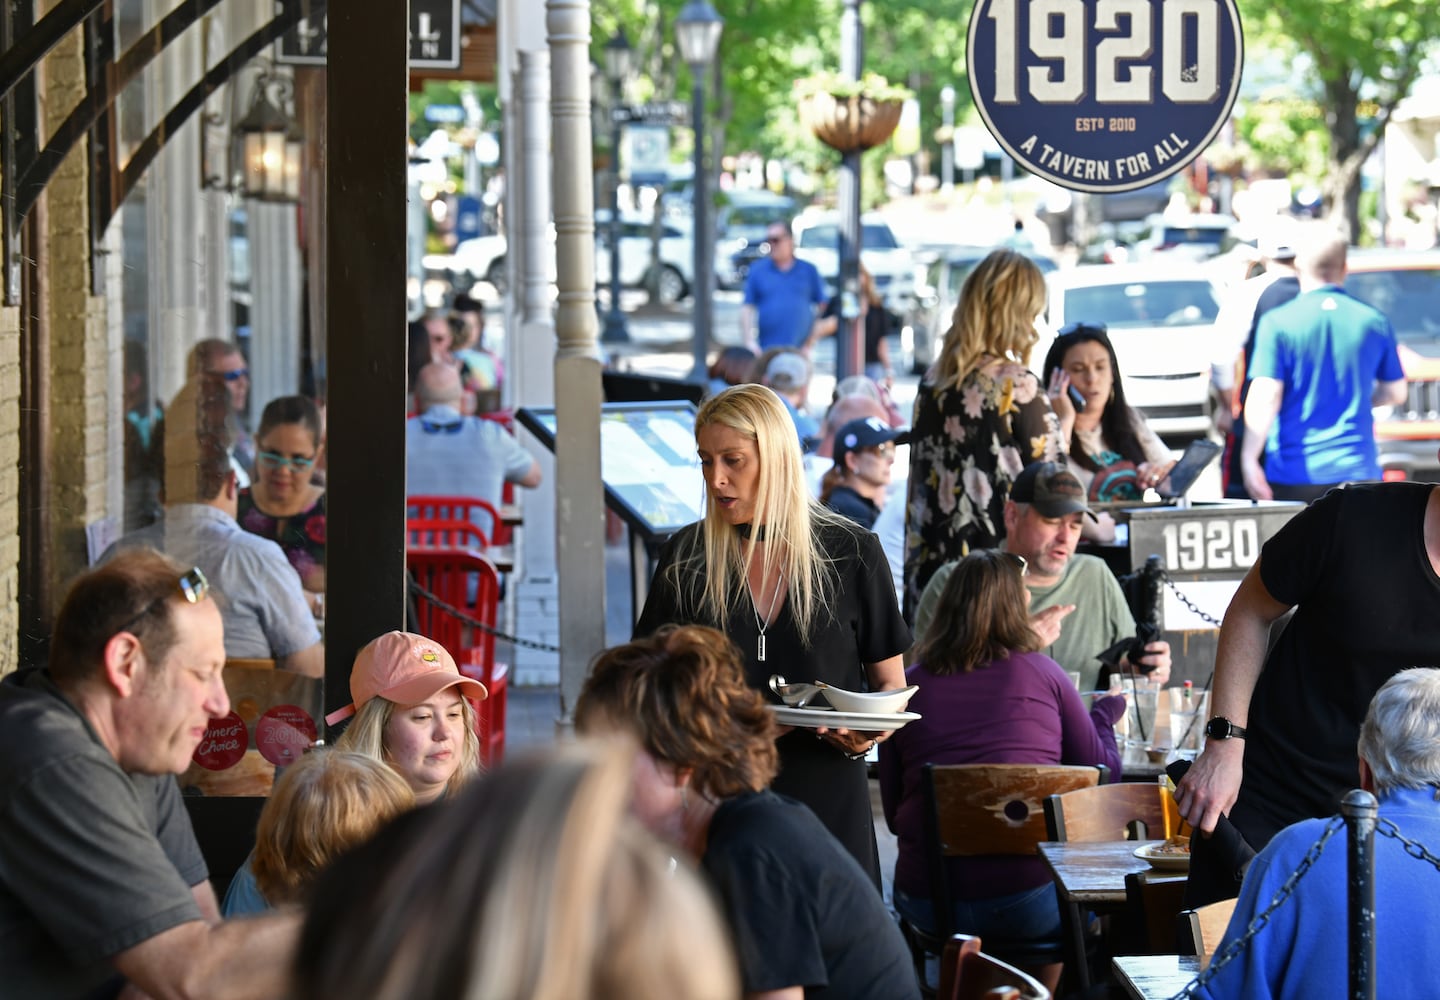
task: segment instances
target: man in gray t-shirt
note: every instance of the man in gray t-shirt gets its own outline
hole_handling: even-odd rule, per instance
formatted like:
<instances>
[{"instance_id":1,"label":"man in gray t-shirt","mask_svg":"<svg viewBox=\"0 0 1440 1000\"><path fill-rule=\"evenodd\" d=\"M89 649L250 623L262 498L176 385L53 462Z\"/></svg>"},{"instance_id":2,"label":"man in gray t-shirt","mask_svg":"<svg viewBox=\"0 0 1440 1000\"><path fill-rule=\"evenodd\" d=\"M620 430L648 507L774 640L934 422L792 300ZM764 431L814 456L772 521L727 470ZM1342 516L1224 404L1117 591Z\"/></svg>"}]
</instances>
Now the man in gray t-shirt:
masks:
<instances>
[{"instance_id":1,"label":"man in gray t-shirt","mask_svg":"<svg viewBox=\"0 0 1440 1000\"><path fill-rule=\"evenodd\" d=\"M147 995L262 999L283 996L300 923L298 912L234 923L221 923L213 890L173 776L186 768L211 719L229 714L229 700L220 675L225 661L221 617L203 576L145 548L123 552L75 581L56 620L48 669L7 676L0 689L0 994L19 997L110 996L128 982Z\"/></svg>"},{"instance_id":2,"label":"man in gray t-shirt","mask_svg":"<svg viewBox=\"0 0 1440 1000\"><path fill-rule=\"evenodd\" d=\"M1003 513L1007 532L1002 548L1027 560L1026 584L1030 591L1031 624L1044 644L1040 650L1068 671L1079 672L1082 692L1097 689L1101 665L1096 655L1122 639L1135 634L1135 623L1121 588L1102 559L1076 554L1083 516L1094 516L1084 501L1085 493L1078 480L1059 463L1039 462L1026 467L1014 483ZM923 635L955 563L943 565L928 582L916 611L916 636ZM1170 677L1171 655L1167 641L1149 642L1137 668L1162 685Z\"/></svg>"}]
</instances>

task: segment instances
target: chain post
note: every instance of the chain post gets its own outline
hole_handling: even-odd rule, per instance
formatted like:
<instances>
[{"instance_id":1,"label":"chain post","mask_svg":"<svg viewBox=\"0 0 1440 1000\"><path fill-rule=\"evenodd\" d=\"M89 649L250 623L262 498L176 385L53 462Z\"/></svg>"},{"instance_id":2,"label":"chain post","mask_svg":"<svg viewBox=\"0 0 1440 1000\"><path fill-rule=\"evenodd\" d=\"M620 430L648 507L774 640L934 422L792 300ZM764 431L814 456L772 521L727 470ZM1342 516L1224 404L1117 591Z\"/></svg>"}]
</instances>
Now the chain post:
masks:
<instances>
[{"instance_id":1,"label":"chain post","mask_svg":"<svg viewBox=\"0 0 1440 1000\"><path fill-rule=\"evenodd\" d=\"M1353 1000L1375 1000L1374 881L1374 836L1377 824L1378 802L1372 794L1361 789L1355 789L1346 793L1341 802L1341 812L1347 825L1349 962L1349 997Z\"/></svg>"}]
</instances>

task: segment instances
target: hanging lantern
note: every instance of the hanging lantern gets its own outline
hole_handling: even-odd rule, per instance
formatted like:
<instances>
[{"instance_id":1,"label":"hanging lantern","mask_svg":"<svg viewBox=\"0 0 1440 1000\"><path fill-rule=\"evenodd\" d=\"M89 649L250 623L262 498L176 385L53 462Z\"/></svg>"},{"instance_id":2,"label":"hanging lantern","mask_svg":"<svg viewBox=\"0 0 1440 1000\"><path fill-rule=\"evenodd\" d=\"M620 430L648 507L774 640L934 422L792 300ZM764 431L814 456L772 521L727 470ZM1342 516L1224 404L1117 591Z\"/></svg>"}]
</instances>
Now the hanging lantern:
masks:
<instances>
[{"instance_id":1,"label":"hanging lantern","mask_svg":"<svg viewBox=\"0 0 1440 1000\"><path fill-rule=\"evenodd\" d=\"M289 80L262 73L257 77L250 109L235 127L242 165L242 191L248 197L267 202L298 202L303 141L293 120L270 99L269 90L274 87L282 102L290 93Z\"/></svg>"}]
</instances>

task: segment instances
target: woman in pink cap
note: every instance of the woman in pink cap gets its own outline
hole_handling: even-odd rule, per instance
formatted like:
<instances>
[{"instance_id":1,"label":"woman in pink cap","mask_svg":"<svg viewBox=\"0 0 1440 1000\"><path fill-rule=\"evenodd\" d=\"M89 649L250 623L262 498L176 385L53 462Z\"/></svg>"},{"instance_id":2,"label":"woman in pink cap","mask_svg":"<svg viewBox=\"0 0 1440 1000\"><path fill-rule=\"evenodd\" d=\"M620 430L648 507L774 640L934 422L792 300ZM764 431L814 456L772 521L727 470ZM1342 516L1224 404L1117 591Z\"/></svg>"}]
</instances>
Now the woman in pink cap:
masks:
<instances>
[{"instance_id":1,"label":"woman in pink cap","mask_svg":"<svg viewBox=\"0 0 1440 1000\"><path fill-rule=\"evenodd\" d=\"M412 787L417 805L427 804L459 790L479 769L479 741L475 730L476 718L470 699L480 700L489 696L483 684L460 674L451 655L437 642L413 633L391 631L371 641L356 655L350 682L353 704L326 716L331 725L354 714L354 718L336 743L337 748L364 754L388 764Z\"/></svg>"}]
</instances>

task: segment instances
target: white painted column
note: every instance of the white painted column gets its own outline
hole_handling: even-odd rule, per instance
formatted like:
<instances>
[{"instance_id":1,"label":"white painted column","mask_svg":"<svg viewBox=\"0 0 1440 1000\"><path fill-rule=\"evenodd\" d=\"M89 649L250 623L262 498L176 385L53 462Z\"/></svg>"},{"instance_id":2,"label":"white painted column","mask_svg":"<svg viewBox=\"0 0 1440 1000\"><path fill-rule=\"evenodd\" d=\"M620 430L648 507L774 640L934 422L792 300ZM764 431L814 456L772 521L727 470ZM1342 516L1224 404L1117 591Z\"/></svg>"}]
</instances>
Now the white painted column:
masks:
<instances>
[{"instance_id":1,"label":"white painted column","mask_svg":"<svg viewBox=\"0 0 1440 1000\"><path fill-rule=\"evenodd\" d=\"M561 725L567 726L590 660L605 644L605 538L600 456L601 371L594 280L594 211L589 69L590 13L588 0L546 0L551 60L555 225L556 229L558 304L556 324L558 342L555 366L557 425L557 546L559 554Z\"/></svg>"}]
</instances>

